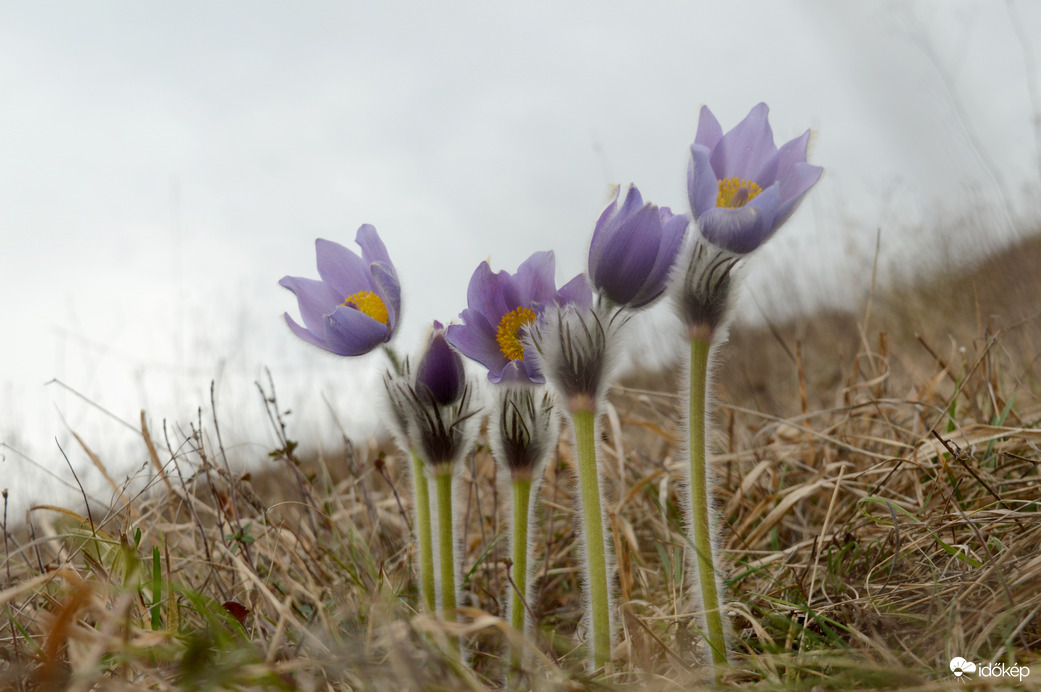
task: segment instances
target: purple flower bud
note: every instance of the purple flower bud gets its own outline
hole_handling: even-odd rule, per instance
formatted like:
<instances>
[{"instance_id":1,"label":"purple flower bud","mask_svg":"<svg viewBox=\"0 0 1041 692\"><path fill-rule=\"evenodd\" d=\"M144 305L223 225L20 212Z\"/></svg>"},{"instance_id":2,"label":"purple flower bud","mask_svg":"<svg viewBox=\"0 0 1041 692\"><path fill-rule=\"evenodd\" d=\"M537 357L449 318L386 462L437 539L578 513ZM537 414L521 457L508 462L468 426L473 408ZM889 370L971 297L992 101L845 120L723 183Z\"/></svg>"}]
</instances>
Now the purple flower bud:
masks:
<instances>
[{"instance_id":1,"label":"purple flower bud","mask_svg":"<svg viewBox=\"0 0 1041 692\"><path fill-rule=\"evenodd\" d=\"M417 393L429 402L439 406L450 406L459 400L466 385L466 377L462 358L450 345L446 338L446 330L440 322L435 321L428 345L417 366L415 384Z\"/></svg>"},{"instance_id":2,"label":"purple flower bud","mask_svg":"<svg viewBox=\"0 0 1041 692\"><path fill-rule=\"evenodd\" d=\"M688 171L688 195L691 208L703 238L716 246L737 254L747 254L762 245L792 214L805 194L819 179L823 169L805 162L809 131L777 148L774 144L772 131L768 121L768 106L761 102L733 129L724 134L719 123L707 107L701 109L695 141L691 146L691 160Z\"/></svg>"},{"instance_id":3,"label":"purple flower bud","mask_svg":"<svg viewBox=\"0 0 1041 692\"><path fill-rule=\"evenodd\" d=\"M588 272L594 287L613 304L634 309L646 307L662 295L684 237L688 222L686 215L673 215L668 208L659 208L651 203L644 203L636 185L630 185L623 202L619 202L620 190L616 190L615 199L602 213L595 227L589 253Z\"/></svg>"},{"instance_id":4,"label":"purple flower bud","mask_svg":"<svg viewBox=\"0 0 1041 692\"><path fill-rule=\"evenodd\" d=\"M413 368L406 358L399 373L387 372L384 377L392 431L402 448L414 448L426 463L434 467L454 464L465 455L472 445L480 422L478 415L481 407L474 402L472 386L467 380L462 359L447 343L443 326L437 321L417 365Z\"/></svg>"},{"instance_id":5,"label":"purple flower bud","mask_svg":"<svg viewBox=\"0 0 1041 692\"><path fill-rule=\"evenodd\" d=\"M400 286L396 271L382 242L373 226L366 224L358 229L356 240L362 251L361 257L340 244L322 239L316 241L317 267L321 280L287 276L278 282L296 295L304 326L299 325L286 313L286 322L295 334L306 341L338 355L353 356L365 354L392 337L400 314L401 303Z\"/></svg>"}]
</instances>

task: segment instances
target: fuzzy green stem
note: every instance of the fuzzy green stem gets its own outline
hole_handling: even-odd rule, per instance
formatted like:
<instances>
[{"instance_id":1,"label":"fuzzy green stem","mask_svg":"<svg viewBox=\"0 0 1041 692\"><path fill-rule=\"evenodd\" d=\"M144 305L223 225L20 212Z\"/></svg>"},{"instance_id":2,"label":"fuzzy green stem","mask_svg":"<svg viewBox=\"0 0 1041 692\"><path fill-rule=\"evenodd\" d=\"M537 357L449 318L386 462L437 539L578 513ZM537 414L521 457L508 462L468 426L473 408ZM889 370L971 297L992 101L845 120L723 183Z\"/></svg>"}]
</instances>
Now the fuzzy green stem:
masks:
<instances>
[{"instance_id":1,"label":"fuzzy green stem","mask_svg":"<svg viewBox=\"0 0 1041 692\"><path fill-rule=\"evenodd\" d=\"M421 599L424 607L428 613L436 612L435 593L435 580L430 505L429 485L425 470L426 465L414 449L412 453L413 467L413 485L415 501L416 525L419 555L419 570Z\"/></svg>"},{"instance_id":2,"label":"fuzzy green stem","mask_svg":"<svg viewBox=\"0 0 1041 692\"><path fill-rule=\"evenodd\" d=\"M703 609L705 613L708 642L712 650L713 660L717 666L727 666L727 657L714 559L710 523L706 455L707 377L711 341L697 338L691 338L689 422L690 483L693 542ZM717 667L716 679L718 683L720 673Z\"/></svg>"},{"instance_id":3,"label":"fuzzy green stem","mask_svg":"<svg viewBox=\"0 0 1041 692\"><path fill-rule=\"evenodd\" d=\"M439 540L440 584L441 594L442 616L445 621L455 622L457 618L455 610L457 606L456 596L452 498L452 486L453 476L451 464L437 464L433 472L437 495ZM451 646L456 653L460 652L460 643L458 639L453 639Z\"/></svg>"},{"instance_id":4,"label":"fuzzy green stem","mask_svg":"<svg viewBox=\"0 0 1041 692\"><path fill-rule=\"evenodd\" d=\"M594 669L599 669L610 660L611 640L610 617L604 529L594 435L595 411L582 409L572 412L578 465L580 491L585 531L587 585L590 593L592 641L591 651Z\"/></svg>"},{"instance_id":5,"label":"fuzzy green stem","mask_svg":"<svg viewBox=\"0 0 1041 692\"><path fill-rule=\"evenodd\" d=\"M513 477L511 482L512 490L512 531L513 535L511 577L514 587L510 603L510 621L512 628L523 635L527 632L525 626L527 608L524 600L527 596L528 570L528 555L529 551L528 536L532 482L531 477ZM511 652L511 669L520 668L522 661L522 649L515 646Z\"/></svg>"}]
</instances>

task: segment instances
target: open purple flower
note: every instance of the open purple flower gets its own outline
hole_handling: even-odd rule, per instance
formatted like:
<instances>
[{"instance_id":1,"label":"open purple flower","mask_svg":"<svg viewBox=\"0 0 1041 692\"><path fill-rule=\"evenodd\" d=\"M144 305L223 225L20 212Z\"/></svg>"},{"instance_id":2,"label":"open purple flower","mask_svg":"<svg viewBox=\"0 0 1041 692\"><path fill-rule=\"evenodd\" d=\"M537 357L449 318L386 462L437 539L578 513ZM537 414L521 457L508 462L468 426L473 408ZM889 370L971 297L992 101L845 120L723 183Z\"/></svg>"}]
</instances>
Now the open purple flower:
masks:
<instances>
[{"instance_id":1,"label":"open purple flower","mask_svg":"<svg viewBox=\"0 0 1041 692\"><path fill-rule=\"evenodd\" d=\"M768 105L760 103L735 127L724 135L719 123L707 107L702 107L688 172L688 195L694 217L705 240L723 249L740 254L747 254L760 246L790 217L805 194L819 179L823 168L806 163L806 151L810 130L777 149L768 120Z\"/></svg>"},{"instance_id":2,"label":"open purple flower","mask_svg":"<svg viewBox=\"0 0 1041 692\"><path fill-rule=\"evenodd\" d=\"M675 215L667 208L644 202L636 185L629 185L624 201L619 202L620 190L616 190L615 199L602 213L595 226L588 259L588 273L594 287L613 304L634 309L645 307L661 296L685 234L688 223L686 215Z\"/></svg>"},{"instance_id":3,"label":"open purple flower","mask_svg":"<svg viewBox=\"0 0 1041 692\"><path fill-rule=\"evenodd\" d=\"M467 295L468 308L461 313L464 325L449 325L446 339L463 354L488 368L490 381L494 383L544 382L544 376L536 369L531 342L524 338L529 327L536 322L549 305L573 303L588 307L592 301L592 294L584 275L579 275L558 290L554 282L555 258L552 251L535 253L522 263L514 275L504 271L493 273L487 262L482 262L471 277Z\"/></svg>"},{"instance_id":4,"label":"open purple flower","mask_svg":"<svg viewBox=\"0 0 1041 692\"><path fill-rule=\"evenodd\" d=\"M285 276L278 283L296 294L304 326L299 325L286 313L286 322L295 334L306 341L339 355L352 356L365 354L392 337L400 314L400 282L386 249L373 226L365 224L357 231L356 240L362 251L361 257L340 244L322 239L316 239L317 267L321 280Z\"/></svg>"}]
</instances>

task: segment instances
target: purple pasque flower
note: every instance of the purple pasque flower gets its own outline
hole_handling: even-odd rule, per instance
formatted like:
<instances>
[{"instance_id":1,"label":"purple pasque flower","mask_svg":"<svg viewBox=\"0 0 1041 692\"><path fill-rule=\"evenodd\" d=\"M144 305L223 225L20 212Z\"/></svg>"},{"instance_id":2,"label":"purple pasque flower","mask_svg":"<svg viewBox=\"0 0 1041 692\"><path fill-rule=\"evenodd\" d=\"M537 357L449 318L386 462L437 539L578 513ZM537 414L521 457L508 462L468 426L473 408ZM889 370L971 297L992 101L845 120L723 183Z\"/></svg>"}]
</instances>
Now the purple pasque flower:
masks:
<instances>
[{"instance_id":1,"label":"purple pasque flower","mask_svg":"<svg viewBox=\"0 0 1041 692\"><path fill-rule=\"evenodd\" d=\"M434 321L433 330L429 338L426 350L421 357L415 372L415 386L418 395L433 404L440 406L449 406L457 402L462 395L466 385L466 377L464 364L460 355L447 341L445 328L440 322Z\"/></svg>"},{"instance_id":2,"label":"purple pasque flower","mask_svg":"<svg viewBox=\"0 0 1041 692\"><path fill-rule=\"evenodd\" d=\"M462 358L448 343L443 325L435 320L434 328L414 369L406 365L402 376L386 378L391 405L400 416L395 422L403 425L409 442L414 445L426 463L435 466L456 463L471 446L480 421L477 414L481 408L474 402L473 387L468 383Z\"/></svg>"},{"instance_id":3,"label":"purple pasque flower","mask_svg":"<svg viewBox=\"0 0 1041 692\"><path fill-rule=\"evenodd\" d=\"M823 168L805 162L809 131L777 148L768 120L768 105L759 102L738 125L724 134L719 123L707 107L702 107L688 172L688 195L694 217L705 240L721 248L739 254L747 254L762 245L792 214L805 194L819 179Z\"/></svg>"},{"instance_id":4,"label":"purple pasque flower","mask_svg":"<svg viewBox=\"0 0 1041 692\"><path fill-rule=\"evenodd\" d=\"M278 283L296 294L304 326L299 325L286 313L286 322L295 334L306 341L339 355L352 356L365 354L392 337L400 315L401 297L399 278L384 245L373 226L365 223L357 231L356 240L362 251L361 257L340 244L322 239L316 239L317 267L321 280L285 276Z\"/></svg>"},{"instance_id":5,"label":"purple pasque flower","mask_svg":"<svg viewBox=\"0 0 1041 692\"><path fill-rule=\"evenodd\" d=\"M514 275L504 271L493 273L487 262L481 262L472 276L468 287L467 308L461 314L464 325L449 325L446 340L464 355L487 367L489 380L494 383L545 382L544 378L535 365L534 348L526 336L530 327L537 321L548 306L572 303L588 307L592 302L592 292L583 274L577 276L558 290L554 287L555 259L552 250L535 253L521 264Z\"/></svg>"},{"instance_id":6,"label":"purple pasque flower","mask_svg":"<svg viewBox=\"0 0 1041 692\"><path fill-rule=\"evenodd\" d=\"M689 222L685 215L675 215L667 208L644 202L636 185L629 185L624 201L620 201L620 189L616 188L614 201L603 211L595 226L588 259L588 273L594 288L611 303L633 309L646 307L662 295Z\"/></svg>"}]
</instances>

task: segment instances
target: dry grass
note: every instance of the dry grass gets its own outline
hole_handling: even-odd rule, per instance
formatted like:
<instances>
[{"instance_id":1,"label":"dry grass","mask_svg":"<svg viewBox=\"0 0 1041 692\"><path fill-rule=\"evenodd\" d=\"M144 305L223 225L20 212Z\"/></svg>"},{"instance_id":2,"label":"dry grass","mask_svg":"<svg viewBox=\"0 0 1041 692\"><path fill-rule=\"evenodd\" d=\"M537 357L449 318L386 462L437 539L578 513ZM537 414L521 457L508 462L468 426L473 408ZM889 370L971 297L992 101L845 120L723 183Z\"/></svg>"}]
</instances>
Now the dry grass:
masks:
<instances>
[{"instance_id":1,"label":"dry grass","mask_svg":"<svg viewBox=\"0 0 1041 692\"><path fill-rule=\"evenodd\" d=\"M962 684L946 668L952 657L1028 665L1041 656L1041 398L1037 352L1041 330L1041 287L1033 271L1041 252L1037 242L958 281L877 297L868 314L824 316L760 333L734 333L719 375L721 406L715 441L735 664L725 683L756 688L947 688ZM269 388L271 420L282 439L265 472L238 478L226 468L216 423L160 445L147 446L158 467L151 493L118 501L110 513L85 517L50 509L35 510L29 527L4 531L5 560L0 569L0 686L4 689L481 689L497 687L503 673L500 650L514 634L499 617L506 588L504 514L487 447L478 447L463 474L466 493L464 632L472 650L472 668L461 668L442 655L438 642L446 626L416 613L406 482L398 455L350 447L319 459L299 460ZM614 530L621 634L614 671L590 679L576 644L582 604L573 502L573 461L567 440L561 443L542 488L537 599L531 604L540 625L527 681L536 689L606 689L629 686L683 691L709 681L700 637L693 625L683 577L685 543L677 497L684 462L674 421L681 401L667 375L613 391L602 447L610 524ZM1009 300L1011 289L1026 285L1022 300ZM1033 260L1008 272L1029 251Z\"/></svg>"}]
</instances>

